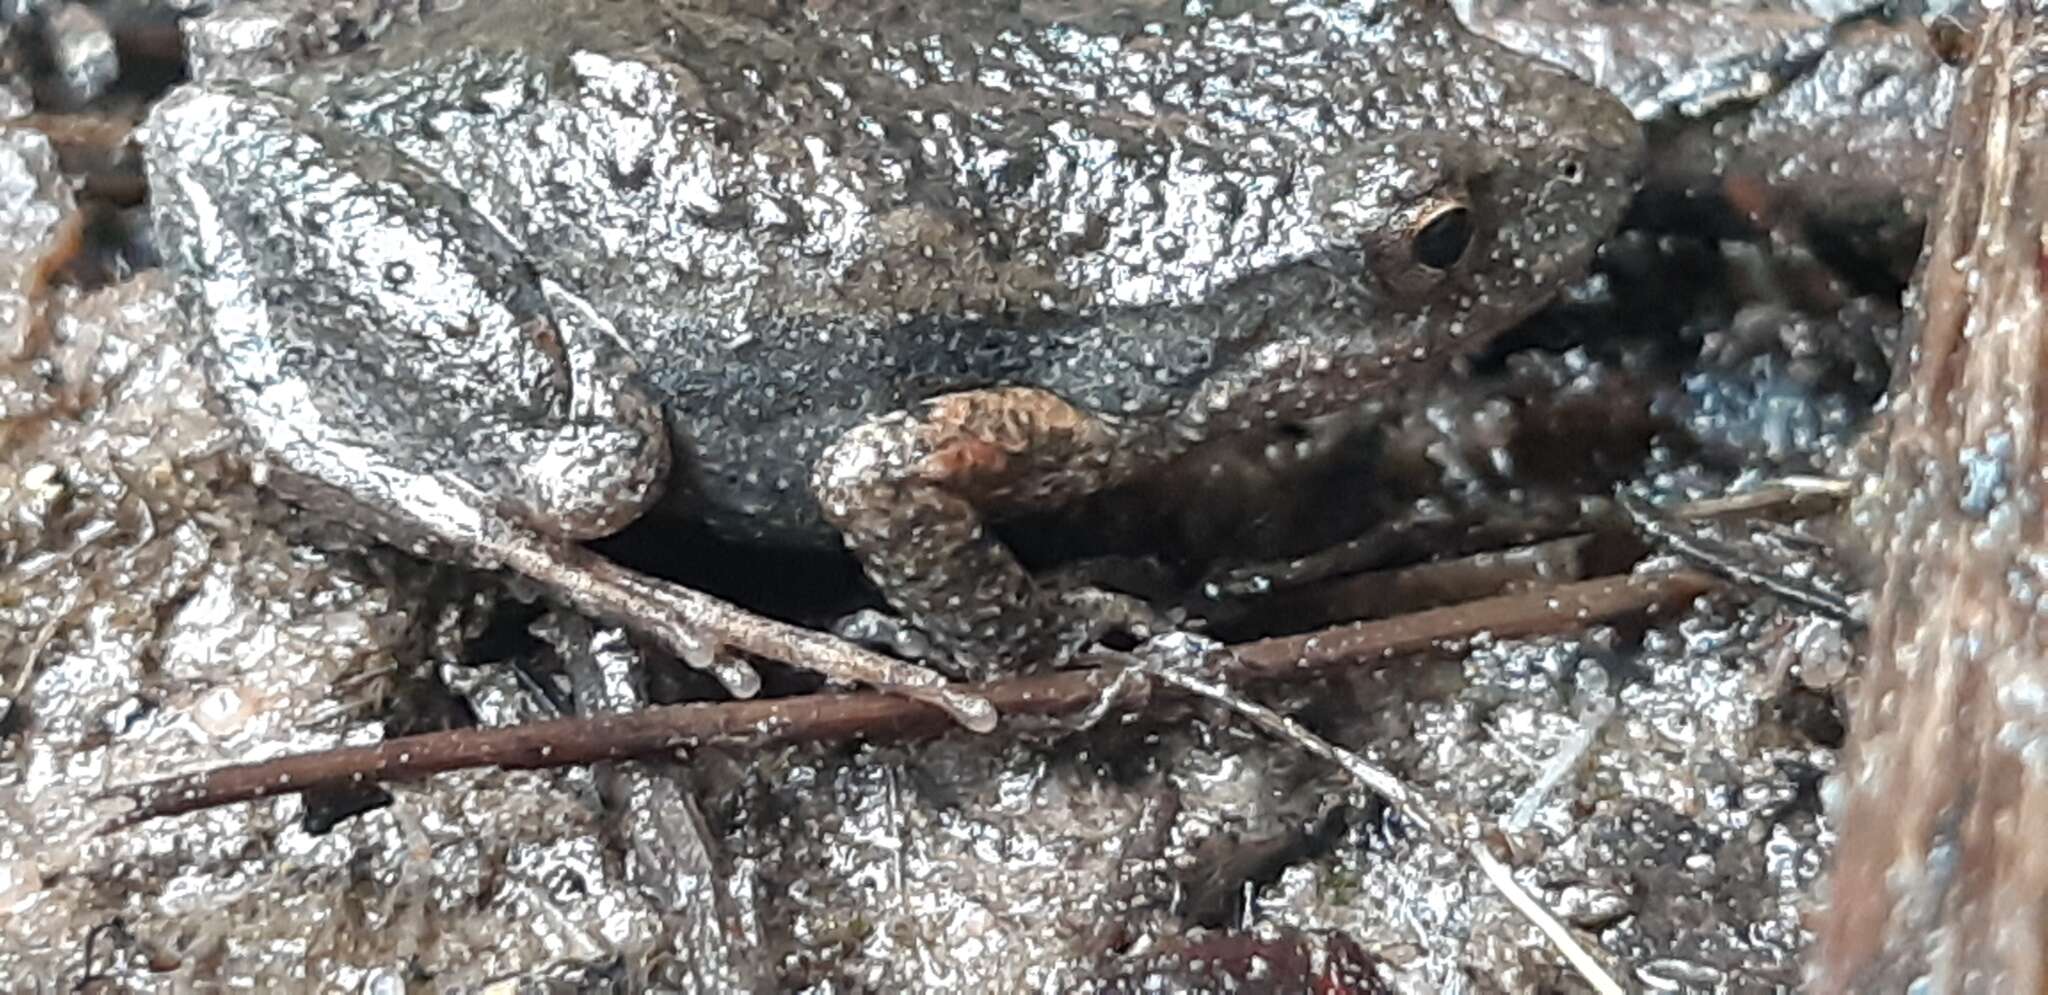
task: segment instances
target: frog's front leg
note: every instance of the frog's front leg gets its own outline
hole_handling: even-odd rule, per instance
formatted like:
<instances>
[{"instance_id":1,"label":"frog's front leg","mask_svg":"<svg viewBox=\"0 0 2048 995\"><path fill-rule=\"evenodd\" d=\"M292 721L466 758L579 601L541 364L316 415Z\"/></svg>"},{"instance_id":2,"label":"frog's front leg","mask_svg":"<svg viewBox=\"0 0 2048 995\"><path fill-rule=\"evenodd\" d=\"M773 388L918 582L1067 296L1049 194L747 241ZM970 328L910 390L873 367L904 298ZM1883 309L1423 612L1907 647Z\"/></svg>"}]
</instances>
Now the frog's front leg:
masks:
<instances>
[{"instance_id":1,"label":"frog's front leg","mask_svg":"<svg viewBox=\"0 0 2048 995\"><path fill-rule=\"evenodd\" d=\"M986 527L990 516L1058 506L1122 482L1151 462L1151 450L1123 423L1081 410L1046 391L1032 388L992 388L940 396L912 410L885 415L851 430L821 458L811 482L822 509L892 606L941 646L964 676L979 679L1032 665L1057 664L1102 635L1122 628L1142 637L1157 621L1137 600L1090 589L1056 591L1043 588Z\"/></svg>"}]
</instances>

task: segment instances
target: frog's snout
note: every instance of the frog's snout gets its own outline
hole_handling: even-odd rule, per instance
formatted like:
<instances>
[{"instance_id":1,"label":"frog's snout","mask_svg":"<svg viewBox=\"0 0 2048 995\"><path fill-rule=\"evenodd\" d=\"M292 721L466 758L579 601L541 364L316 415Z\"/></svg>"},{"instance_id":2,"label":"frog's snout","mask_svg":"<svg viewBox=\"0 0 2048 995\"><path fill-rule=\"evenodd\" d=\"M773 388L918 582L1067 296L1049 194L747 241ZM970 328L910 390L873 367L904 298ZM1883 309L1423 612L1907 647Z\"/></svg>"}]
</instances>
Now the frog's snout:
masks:
<instances>
[{"instance_id":1,"label":"frog's snout","mask_svg":"<svg viewBox=\"0 0 2048 995\"><path fill-rule=\"evenodd\" d=\"M1601 218L1618 215L1632 197L1646 167L1646 144L1642 127L1617 98L1558 69L1545 66L1538 78L1544 84L1535 88L1520 112L1529 125L1516 130L1525 137L1519 144L1520 181L1530 184L1530 208L1583 210Z\"/></svg>"},{"instance_id":2,"label":"frog's snout","mask_svg":"<svg viewBox=\"0 0 2048 995\"><path fill-rule=\"evenodd\" d=\"M1586 176L1607 178L1612 194L1624 203L1631 198L1645 171L1647 160L1646 140L1642 126L1620 101L1606 92L1572 80L1580 89L1577 112L1564 119L1572 131L1571 140L1559 145L1565 154L1560 164L1560 175L1570 181L1574 163L1578 171Z\"/></svg>"},{"instance_id":3,"label":"frog's snout","mask_svg":"<svg viewBox=\"0 0 2048 995\"><path fill-rule=\"evenodd\" d=\"M1496 178L1502 228L1497 264L1504 273L1520 272L1534 278L1533 290L1576 278L1589 264L1598 247L1620 224L1645 170L1646 148L1643 129L1618 99L1557 69L1539 76L1543 83L1520 110L1529 125L1514 130L1524 138L1507 155L1509 166Z\"/></svg>"}]
</instances>

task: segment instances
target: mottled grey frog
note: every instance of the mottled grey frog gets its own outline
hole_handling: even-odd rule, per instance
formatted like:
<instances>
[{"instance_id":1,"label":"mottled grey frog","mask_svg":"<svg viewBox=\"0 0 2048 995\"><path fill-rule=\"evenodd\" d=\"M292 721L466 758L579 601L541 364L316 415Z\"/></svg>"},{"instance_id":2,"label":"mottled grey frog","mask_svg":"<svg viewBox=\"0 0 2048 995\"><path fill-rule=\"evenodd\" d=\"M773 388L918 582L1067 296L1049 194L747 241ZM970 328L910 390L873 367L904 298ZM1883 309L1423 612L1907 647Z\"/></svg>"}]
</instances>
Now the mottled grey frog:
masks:
<instances>
[{"instance_id":1,"label":"mottled grey frog","mask_svg":"<svg viewBox=\"0 0 2048 995\"><path fill-rule=\"evenodd\" d=\"M1064 656L1099 635L1113 596L1040 586L983 526L1123 482L1216 435L1330 411L1399 380L1426 377L1532 311L1582 270L1629 200L1642 142L1626 110L1596 89L1465 32L1444 3L1389 0L1123 6L1062 15L988 0L911 6L875 0L760 5L745 15L648 0L506 0L440 12L367 48L274 79L193 84L162 101L145 134L158 234L205 342L214 384L280 486L304 500L330 498L383 539L528 575L584 609L630 624L749 694L753 673L719 650L739 649L922 695L983 726L990 719L923 670L822 635L765 623L690 591L629 572L579 547L660 504L761 542L845 542L895 609L929 636L955 676L981 677Z\"/></svg>"}]
</instances>

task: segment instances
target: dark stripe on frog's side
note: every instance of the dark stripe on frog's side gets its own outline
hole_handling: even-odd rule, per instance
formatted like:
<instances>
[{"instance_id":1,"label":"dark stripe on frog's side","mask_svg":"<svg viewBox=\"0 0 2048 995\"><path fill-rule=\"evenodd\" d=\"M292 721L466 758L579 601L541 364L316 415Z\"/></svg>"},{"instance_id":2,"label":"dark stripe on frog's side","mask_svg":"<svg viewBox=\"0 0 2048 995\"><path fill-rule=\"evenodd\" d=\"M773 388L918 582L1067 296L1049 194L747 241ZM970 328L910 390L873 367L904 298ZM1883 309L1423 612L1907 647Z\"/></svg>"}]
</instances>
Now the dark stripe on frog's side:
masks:
<instances>
[{"instance_id":1,"label":"dark stripe on frog's side","mask_svg":"<svg viewBox=\"0 0 2048 995\"><path fill-rule=\"evenodd\" d=\"M666 362L660 353L648 357L644 377L664 405L676 444L678 476L670 507L701 518L715 530L734 537L803 545L837 545L837 533L825 524L805 483L817 458L849 429L875 416L949 393L991 386L1038 385L1070 394L1089 409L1152 417L1171 410L1214 370L1216 342L1201 335L1142 342L1143 327L1121 336L1099 321L1076 325L1071 317L1042 315L1010 323L925 318L886 330L859 328L821 333L845 344L844 349L809 350L810 333L763 334L757 347L715 352L701 361ZM1145 377L1129 376L1131 356L1142 349L1155 357ZM891 376L880 383L871 376L875 368L891 369ZM1021 341L1039 342L1045 348L1021 349Z\"/></svg>"}]
</instances>

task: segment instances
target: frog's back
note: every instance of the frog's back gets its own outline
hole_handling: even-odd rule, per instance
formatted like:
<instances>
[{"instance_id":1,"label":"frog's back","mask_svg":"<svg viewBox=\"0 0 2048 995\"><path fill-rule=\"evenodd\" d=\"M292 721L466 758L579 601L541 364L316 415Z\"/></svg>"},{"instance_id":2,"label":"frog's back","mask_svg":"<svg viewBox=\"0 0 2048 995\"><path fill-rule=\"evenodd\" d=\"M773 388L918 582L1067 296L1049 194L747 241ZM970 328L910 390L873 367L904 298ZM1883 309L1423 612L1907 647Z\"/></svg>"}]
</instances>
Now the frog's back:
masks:
<instances>
[{"instance_id":1,"label":"frog's back","mask_svg":"<svg viewBox=\"0 0 2048 995\"><path fill-rule=\"evenodd\" d=\"M486 209L529 237L537 254L593 259L661 281L671 308L757 336L761 321L783 315L819 323L887 314L1002 313L1193 302L1278 258L1302 253L1303 155L1327 154L1337 135L1380 130L1357 119L1385 94L1380 66L1332 61L1322 74L1357 90L1351 111L1333 112L1331 93L1289 77L1287 86L1251 78L1289 59L1328 56L1304 29L1266 36L1276 13L1257 21L1147 20L1114 6L1074 23L1038 24L1002 4L937 5L946 21L933 24L883 3L830 5L835 19L759 20L637 3L583 5L526 0L451 19L344 67L324 90L326 111L449 173ZM1276 36L1298 50L1273 52Z\"/></svg>"}]
</instances>

